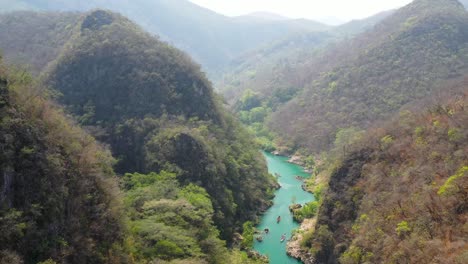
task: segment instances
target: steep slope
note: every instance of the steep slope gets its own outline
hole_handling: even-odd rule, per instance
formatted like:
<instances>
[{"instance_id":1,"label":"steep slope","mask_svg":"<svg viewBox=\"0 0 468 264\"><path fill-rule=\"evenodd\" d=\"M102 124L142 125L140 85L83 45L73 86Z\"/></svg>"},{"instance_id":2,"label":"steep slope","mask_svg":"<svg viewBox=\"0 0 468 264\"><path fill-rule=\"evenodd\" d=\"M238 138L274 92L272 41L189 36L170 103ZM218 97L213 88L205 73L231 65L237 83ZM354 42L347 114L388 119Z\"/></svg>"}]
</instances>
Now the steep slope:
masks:
<instances>
[{"instance_id":1,"label":"steep slope","mask_svg":"<svg viewBox=\"0 0 468 264\"><path fill-rule=\"evenodd\" d=\"M285 138L290 140L289 145L294 148L306 147L314 153L327 149L334 138L335 133L341 128L358 127L366 127L374 121L387 117L405 104L428 95L438 89L437 83L449 79L459 77L467 71L468 15L464 8L455 0L417 0L398 11L370 31L323 54L295 69L287 81L277 84L303 88L294 98L273 115L270 125Z\"/></svg>"},{"instance_id":2,"label":"steep slope","mask_svg":"<svg viewBox=\"0 0 468 264\"><path fill-rule=\"evenodd\" d=\"M116 170L120 173L134 172L145 173L167 171L175 173L182 186L192 183L205 188L213 203L215 221L225 239L230 240L234 231L245 221L254 219L259 211L267 209L274 185L272 177L267 173L264 161L249 136L230 115L223 110L208 81L185 54L150 36L124 17L105 11L97 10L86 15L64 51L45 76L46 82L63 94L60 100L77 117L81 124L88 126L100 140L110 145L113 153L118 159Z\"/></svg>"},{"instance_id":3,"label":"steep slope","mask_svg":"<svg viewBox=\"0 0 468 264\"><path fill-rule=\"evenodd\" d=\"M73 0L69 1L53 0L41 1L33 0L18 0L15 4L19 10L66 11L87 11L94 8L104 8L119 12L135 21L149 31L172 43L179 48L187 52L203 65L204 69L212 73L217 71L232 59L248 50L289 34L317 30L326 30L328 26L315 22L306 20L257 20L226 17L196 5L186 0L137 0L131 1L123 0L85 1ZM10 6L9 10L14 8Z\"/></svg>"},{"instance_id":4,"label":"steep slope","mask_svg":"<svg viewBox=\"0 0 468 264\"><path fill-rule=\"evenodd\" d=\"M62 111L41 96L42 92L25 72L8 69L1 65L0 71L0 157L0 263L35 263L52 259L60 263L125 263L122 247L124 235L122 224L122 215L117 184L112 168L113 160L109 153L97 144L94 139L65 118Z\"/></svg>"},{"instance_id":5,"label":"steep slope","mask_svg":"<svg viewBox=\"0 0 468 264\"><path fill-rule=\"evenodd\" d=\"M438 97L430 101L424 101L412 108L401 111L398 117L380 127L376 127L366 133L361 140L347 146L348 152L329 164L333 168L329 181L329 186L323 197L317 217L317 224L313 230L309 230L302 242L304 253L303 258L310 263L465 263L467 259L466 251L468 245L466 239L468 232L466 228L468 183L468 107L468 78L457 89L447 88L449 99ZM464 92L453 92L459 89Z\"/></svg>"}]
</instances>

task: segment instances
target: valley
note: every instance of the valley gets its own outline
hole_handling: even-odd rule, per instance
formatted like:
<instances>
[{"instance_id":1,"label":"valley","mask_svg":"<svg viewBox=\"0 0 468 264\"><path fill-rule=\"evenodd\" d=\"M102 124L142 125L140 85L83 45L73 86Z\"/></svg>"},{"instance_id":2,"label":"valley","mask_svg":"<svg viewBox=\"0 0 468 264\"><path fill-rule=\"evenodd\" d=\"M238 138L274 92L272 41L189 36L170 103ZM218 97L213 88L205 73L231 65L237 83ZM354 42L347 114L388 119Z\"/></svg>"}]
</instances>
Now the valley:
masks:
<instances>
[{"instance_id":1,"label":"valley","mask_svg":"<svg viewBox=\"0 0 468 264\"><path fill-rule=\"evenodd\" d=\"M278 181L281 187L275 194L275 198L273 201L273 206L266 211L256 228L262 234L257 234L256 238L261 237L261 242L256 239L254 249L260 253L269 257L271 264L290 263L299 263L298 261L288 256L286 252L287 241L292 237L292 232L298 228L298 224L294 220L289 208L290 204L299 204L303 205L313 200L313 194L304 191L301 187L304 181L296 179L298 176L304 179L311 176L304 172L302 168L297 165L288 163L286 157L275 156L269 153L264 153L267 161L268 168L270 173L277 176ZM281 243L281 236L285 234L286 240ZM265 233L265 229L268 229L268 233ZM278 223L278 217L280 217L280 221Z\"/></svg>"},{"instance_id":2,"label":"valley","mask_svg":"<svg viewBox=\"0 0 468 264\"><path fill-rule=\"evenodd\" d=\"M38 0L0 0L0 264L285 264L305 264L432 263L463 264L468 262L468 6L467 0L419 0L333 27L310 19L296 19L264 11L237 16L222 14L187 0L84 1Z\"/></svg>"}]
</instances>

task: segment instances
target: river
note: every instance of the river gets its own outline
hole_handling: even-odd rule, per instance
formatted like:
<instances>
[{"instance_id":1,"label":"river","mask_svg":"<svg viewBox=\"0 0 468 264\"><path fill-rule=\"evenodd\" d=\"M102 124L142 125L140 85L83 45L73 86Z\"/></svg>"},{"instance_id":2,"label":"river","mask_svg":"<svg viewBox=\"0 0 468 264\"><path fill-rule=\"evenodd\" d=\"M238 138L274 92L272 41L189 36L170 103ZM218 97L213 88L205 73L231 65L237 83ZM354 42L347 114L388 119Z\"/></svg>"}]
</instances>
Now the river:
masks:
<instances>
[{"instance_id":1,"label":"river","mask_svg":"<svg viewBox=\"0 0 468 264\"><path fill-rule=\"evenodd\" d=\"M262 216L260 224L256 228L263 231L266 227L270 230L269 234L263 235L263 242L255 241L254 249L264 255L268 256L270 260L270 264L298 264L302 262L290 257L286 253L286 245L287 241L280 243L281 235L285 233L288 240L291 236L291 232L300 226L293 221L292 215L289 211L289 205L295 203L304 204L313 200L314 198L312 194L302 190L302 182L296 179L295 176L300 176L304 178L310 177L310 174L306 173L301 167L287 162L288 158L279 156L264 152L264 155L267 161L268 169L271 174L280 174L278 181L282 187L275 192L274 205L266 211L266 213ZM281 216L281 222L277 223L277 216Z\"/></svg>"}]
</instances>

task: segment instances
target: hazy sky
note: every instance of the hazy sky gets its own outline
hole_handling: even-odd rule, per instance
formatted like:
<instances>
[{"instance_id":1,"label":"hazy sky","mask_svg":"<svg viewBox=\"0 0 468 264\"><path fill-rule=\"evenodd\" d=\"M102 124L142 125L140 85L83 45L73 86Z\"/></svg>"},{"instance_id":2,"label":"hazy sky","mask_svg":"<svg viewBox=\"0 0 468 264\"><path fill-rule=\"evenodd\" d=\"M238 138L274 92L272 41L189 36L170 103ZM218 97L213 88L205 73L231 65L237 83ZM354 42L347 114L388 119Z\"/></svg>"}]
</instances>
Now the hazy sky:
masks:
<instances>
[{"instance_id":1,"label":"hazy sky","mask_svg":"<svg viewBox=\"0 0 468 264\"><path fill-rule=\"evenodd\" d=\"M197 4L229 16L236 16L258 11L263 11L270 12L293 18L323 19L330 18L336 18L343 21L368 17L381 11L397 8L405 5L411 2L411 0L189 0Z\"/></svg>"}]
</instances>

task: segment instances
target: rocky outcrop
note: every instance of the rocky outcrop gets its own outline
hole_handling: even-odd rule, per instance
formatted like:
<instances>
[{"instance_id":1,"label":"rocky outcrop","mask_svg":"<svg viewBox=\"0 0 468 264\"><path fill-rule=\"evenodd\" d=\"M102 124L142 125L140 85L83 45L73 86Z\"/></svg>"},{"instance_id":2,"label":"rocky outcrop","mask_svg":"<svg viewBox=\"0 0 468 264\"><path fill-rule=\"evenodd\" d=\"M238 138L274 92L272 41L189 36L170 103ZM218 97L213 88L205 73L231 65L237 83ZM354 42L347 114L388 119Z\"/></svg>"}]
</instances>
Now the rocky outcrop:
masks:
<instances>
[{"instance_id":1,"label":"rocky outcrop","mask_svg":"<svg viewBox=\"0 0 468 264\"><path fill-rule=\"evenodd\" d=\"M290 163L295 164L300 166L304 166L305 164L303 160L302 156L297 155L293 155L293 157L292 155L288 161Z\"/></svg>"},{"instance_id":2,"label":"rocky outcrop","mask_svg":"<svg viewBox=\"0 0 468 264\"><path fill-rule=\"evenodd\" d=\"M299 259L305 264L311 264L315 263L311 253L308 252L308 250L302 248L300 244L302 239L303 235L304 232L312 230L315 228L316 220L317 219L305 219L302 223L298 231L287 244L287 254L292 257L298 259Z\"/></svg>"}]
</instances>

